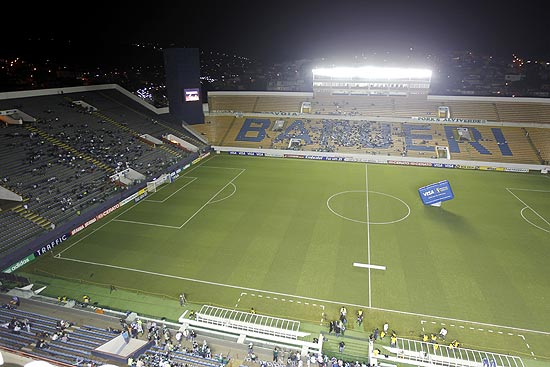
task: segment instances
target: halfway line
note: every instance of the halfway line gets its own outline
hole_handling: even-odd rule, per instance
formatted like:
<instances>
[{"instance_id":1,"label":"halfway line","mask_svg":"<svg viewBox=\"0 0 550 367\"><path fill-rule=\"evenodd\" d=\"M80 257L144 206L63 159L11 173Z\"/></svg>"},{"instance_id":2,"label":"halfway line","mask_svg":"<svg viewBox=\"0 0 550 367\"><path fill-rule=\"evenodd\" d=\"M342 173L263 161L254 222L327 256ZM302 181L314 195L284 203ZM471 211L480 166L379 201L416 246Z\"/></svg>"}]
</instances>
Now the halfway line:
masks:
<instances>
[{"instance_id":1,"label":"halfway line","mask_svg":"<svg viewBox=\"0 0 550 367\"><path fill-rule=\"evenodd\" d=\"M371 262L370 237L370 216L369 203L368 198L369 200L368 177L368 164L365 164L365 170L366 192L366 210L367 232L367 236L368 264L372 263ZM369 290L368 295L368 304L369 308L372 307L371 274L371 269L369 266L368 271L368 286Z\"/></svg>"}]
</instances>

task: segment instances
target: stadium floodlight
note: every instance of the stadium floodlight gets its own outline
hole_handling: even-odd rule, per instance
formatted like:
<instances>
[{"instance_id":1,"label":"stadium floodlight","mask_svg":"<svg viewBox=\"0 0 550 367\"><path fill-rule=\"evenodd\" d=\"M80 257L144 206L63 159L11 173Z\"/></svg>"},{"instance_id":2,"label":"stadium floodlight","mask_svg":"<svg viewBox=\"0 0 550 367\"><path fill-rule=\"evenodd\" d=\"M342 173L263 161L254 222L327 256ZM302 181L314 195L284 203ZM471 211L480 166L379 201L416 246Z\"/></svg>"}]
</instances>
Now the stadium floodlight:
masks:
<instances>
[{"instance_id":1,"label":"stadium floodlight","mask_svg":"<svg viewBox=\"0 0 550 367\"><path fill-rule=\"evenodd\" d=\"M402 68L388 67L363 66L361 67L344 67L322 68L317 68L312 70L314 76L321 76L335 78L344 78L379 79L431 79L432 71L428 69Z\"/></svg>"}]
</instances>

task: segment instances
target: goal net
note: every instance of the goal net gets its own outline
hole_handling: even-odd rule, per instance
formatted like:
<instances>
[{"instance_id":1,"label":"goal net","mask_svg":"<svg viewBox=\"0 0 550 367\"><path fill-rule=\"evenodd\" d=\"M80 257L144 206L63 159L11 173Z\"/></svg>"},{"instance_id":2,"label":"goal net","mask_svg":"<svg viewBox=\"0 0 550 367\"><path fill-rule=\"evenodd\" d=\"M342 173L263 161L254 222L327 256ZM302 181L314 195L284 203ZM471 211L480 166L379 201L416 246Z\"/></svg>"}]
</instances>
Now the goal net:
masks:
<instances>
[{"instance_id":1,"label":"goal net","mask_svg":"<svg viewBox=\"0 0 550 367\"><path fill-rule=\"evenodd\" d=\"M148 182L147 183L147 191L151 193L156 192L158 188L162 185L166 183L172 183L173 181L172 176L169 174L164 174L155 180Z\"/></svg>"},{"instance_id":2,"label":"goal net","mask_svg":"<svg viewBox=\"0 0 550 367\"><path fill-rule=\"evenodd\" d=\"M451 159L451 157L449 149L447 146L435 146L436 157L439 158L447 159Z\"/></svg>"}]
</instances>

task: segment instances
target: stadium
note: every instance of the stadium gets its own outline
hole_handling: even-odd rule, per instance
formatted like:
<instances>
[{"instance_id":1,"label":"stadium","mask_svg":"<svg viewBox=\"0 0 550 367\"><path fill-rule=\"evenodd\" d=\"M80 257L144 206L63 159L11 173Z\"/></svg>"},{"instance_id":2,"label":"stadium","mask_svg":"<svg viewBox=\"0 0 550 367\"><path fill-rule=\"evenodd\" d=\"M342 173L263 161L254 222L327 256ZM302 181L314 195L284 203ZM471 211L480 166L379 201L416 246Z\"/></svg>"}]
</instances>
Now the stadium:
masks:
<instances>
[{"instance_id":1,"label":"stadium","mask_svg":"<svg viewBox=\"0 0 550 367\"><path fill-rule=\"evenodd\" d=\"M185 78L173 91L182 108L156 109L116 84L5 93L0 96L2 131L0 242L3 291L20 299L46 303L62 309L83 306L91 314L161 321L175 330L192 329L215 340L230 341L243 347L252 342L270 359L272 348L379 366L541 366L550 363L549 271L546 262L550 249L550 100L530 98L465 97L429 95L430 70L369 67L313 69L313 92L210 91L205 104L195 82ZM70 351L53 341L46 352L32 342L0 328L0 343L5 350L70 366L77 355L105 365L114 352L74 344ZM159 353L146 343L131 352L132 358ZM253 365L257 362L243 351L235 363ZM3 322L8 322L18 309L0 312ZM49 315L29 314L45 327ZM122 365L126 360L119 353L112 363ZM184 363L205 365L204 359ZM386 336L378 335L387 322Z\"/></svg>"}]
</instances>

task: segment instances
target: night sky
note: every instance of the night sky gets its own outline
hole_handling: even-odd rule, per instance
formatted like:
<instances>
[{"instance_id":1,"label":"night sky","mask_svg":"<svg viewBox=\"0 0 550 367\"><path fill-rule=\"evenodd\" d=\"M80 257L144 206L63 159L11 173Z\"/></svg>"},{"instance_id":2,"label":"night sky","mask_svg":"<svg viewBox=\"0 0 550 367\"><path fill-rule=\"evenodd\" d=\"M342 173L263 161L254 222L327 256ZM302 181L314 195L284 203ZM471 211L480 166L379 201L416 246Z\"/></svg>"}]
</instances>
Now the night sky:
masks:
<instances>
[{"instance_id":1,"label":"night sky","mask_svg":"<svg viewBox=\"0 0 550 367\"><path fill-rule=\"evenodd\" d=\"M32 36L67 38L77 43L84 42L99 52L107 45L128 42L155 42L165 47L169 45L226 51L271 61L330 56L339 53L346 55L359 55L363 52L378 51L403 52L412 48L419 51L470 50L481 53L509 55L514 52L524 57L550 57L550 1L519 0L514 2L498 1L392 0L384 1L356 0L312 1L266 0L246 1L237 0L213 1L204 0L133 2L123 1L70 3L62 5L58 2L40 2L36 5L16 0L2 5L2 33L0 39L5 47L12 47L14 41L21 37Z\"/></svg>"}]
</instances>

